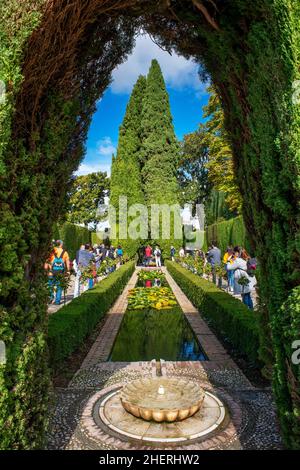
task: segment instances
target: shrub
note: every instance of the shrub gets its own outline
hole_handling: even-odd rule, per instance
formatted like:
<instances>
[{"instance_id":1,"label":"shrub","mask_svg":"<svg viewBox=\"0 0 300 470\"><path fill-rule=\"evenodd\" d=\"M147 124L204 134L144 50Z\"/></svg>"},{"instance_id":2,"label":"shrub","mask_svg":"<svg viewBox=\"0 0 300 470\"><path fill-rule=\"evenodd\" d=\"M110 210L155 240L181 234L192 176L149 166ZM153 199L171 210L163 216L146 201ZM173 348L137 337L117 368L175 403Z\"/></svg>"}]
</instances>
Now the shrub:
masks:
<instances>
[{"instance_id":1,"label":"shrub","mask_svg":"<svg viewBox=\"0 0 300 470\"><path fill-rule=\"evenodd\" d=\"M123 289L134 271L135 263L132 261L124 265L114 272L92 289L86 292L58 311L49 317L49 321L48 342L50 358L50 364L54 369L65 359L80 346L88 334L90 334L100 320L106 313Z\"/></svg>"},{"instance_id":2,"label":"shrub","mask_svg":"<svg viewBox=\"0 0 300 470\"><path fill-rule=\"evenodd\" d=\"M207 242L210 245L214 240L223 253L225 252L228 245L237 246L243 246L247 251L251 253L250 243L247 237L246 231L244 223L242 216L239 216L232 219L213 224L208 226L206 230Z\"/></svg>"},{"instance_id":3,"label":"shrub","mask_svg":"<svg viewBox=\"0 0 300 470\"><path fill-rule=\"evenodd\" d=\"M54 232L56 239L61 239L64 243L64 247L68 252L71 259L73 259L76 257L76 253L79 248L83 244L91 243L91 232L85 227L83 227L67 222L60 226L57 226Z\"/></svg>"},{"instance_id":4,"label":"shrub","mask_svg":"<svg viewBox=\"0 0 300 470\"><path fill-rule=\"evenodd\" d=\"M259 347L259 334L258 323L254 312L248 310L245 305L222 290L212 283L190 272L186 269L177 264L168 261L166 264L170 273L191 301L215 328L221 337L226 338L237 351L242 355L246 356L251 363L259 363L258 351Z\"/></svg>"}]
</instances>

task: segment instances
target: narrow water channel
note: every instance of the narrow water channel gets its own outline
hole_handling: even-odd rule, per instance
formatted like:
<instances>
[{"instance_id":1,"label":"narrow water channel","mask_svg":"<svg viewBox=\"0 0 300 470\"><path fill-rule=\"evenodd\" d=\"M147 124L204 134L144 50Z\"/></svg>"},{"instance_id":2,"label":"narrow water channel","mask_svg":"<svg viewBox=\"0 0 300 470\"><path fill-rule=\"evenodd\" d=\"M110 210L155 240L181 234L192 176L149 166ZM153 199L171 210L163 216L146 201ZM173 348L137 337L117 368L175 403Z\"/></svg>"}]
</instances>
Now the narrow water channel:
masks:
<instances>
[{"instance_id":1,"label":"narrow water channel","mask_svg":"<svg viewBox=\"0 0 300 470\"><path fill-rule=\"evenodd\" d=\"M207 358L183 313L179 306L176 306L171 309L161 310L150 309L136 310L132 310L128 309L124 316L120 329L110 355L109 361L120 362L148 361L154 359L158 360L162 359L170 361L205 361Z\"/></svg>"}]
</instances>

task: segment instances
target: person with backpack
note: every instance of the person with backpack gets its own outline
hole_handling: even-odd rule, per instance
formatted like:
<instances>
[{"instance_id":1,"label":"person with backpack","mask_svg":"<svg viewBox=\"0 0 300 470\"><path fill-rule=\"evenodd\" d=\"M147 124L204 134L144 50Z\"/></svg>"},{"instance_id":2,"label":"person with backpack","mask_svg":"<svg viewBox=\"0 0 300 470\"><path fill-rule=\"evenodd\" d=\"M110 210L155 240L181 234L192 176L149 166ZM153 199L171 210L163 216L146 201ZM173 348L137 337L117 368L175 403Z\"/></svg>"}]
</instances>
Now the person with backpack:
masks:
<instances>
[{"instance_id":1,"label":"person with backpack","mask_svg":"<svg viewBox=\"0 0 300 470\"><path fill-rule=\"evenodd\" d=\"M161 251L159 247L157 245L154 251L155 261L156 263L156 267L161 267Z\"/></svg>"},{"instance_id":2,"label":"person with backpack","mask_svg":"<svg viewBox=\"0 0 300 470\"><path fill-rule=\"evenodd\" d=\"M63 289L59 277L64 274L70 272L70 261L68 253L64 250L63 245L63 241L59 240L58 239L49 260L50 269L49 276L50 298L52 302L56 305L60 305ZM54 288L56 292L54 301Z\"/></svg>"},{"instance_id":3,"label":"person with backpack","mask_svg":"<svg viewBox=\"0 0 300 470\"><path fill-rule=\"evenodd\" d=\"M123 253L124 255L122 247L119 245L116 251L116 256L118 259L120 263L121 265L123 261Z\"/></svg>"},{"instance_id":4,"label":"person with backpack","mask_svg":"<svg viewBox=\"0 0 300 470\"><path fill-rule=\"evenodd\" d=\"M174 246L171 246L170 253L170 254L171 259L174 263L175 259L176 250Z\"/></svg>"}]
</instances>

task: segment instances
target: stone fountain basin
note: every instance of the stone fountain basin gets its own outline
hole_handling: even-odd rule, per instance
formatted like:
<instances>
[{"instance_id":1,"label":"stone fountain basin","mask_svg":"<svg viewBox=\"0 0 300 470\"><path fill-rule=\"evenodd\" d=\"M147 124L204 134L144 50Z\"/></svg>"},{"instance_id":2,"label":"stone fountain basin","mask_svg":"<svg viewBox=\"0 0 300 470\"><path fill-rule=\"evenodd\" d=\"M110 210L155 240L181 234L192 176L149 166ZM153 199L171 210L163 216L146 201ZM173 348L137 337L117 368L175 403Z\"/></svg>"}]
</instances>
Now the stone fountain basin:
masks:
<instances>
[{"instance_id":1,"label":"stone fountain basin","mask_svg":"<svg viewBox=\"0 0 300 470\"><path fill-rule=\"evenodd\" d=\"M154 378L139 379L128 384L123 387L120 398L124 409L135 417L148 421L163 422L170 422L181 421L192 416L199 411L203 403L205 396L204 390L196 383L188 380L177 378L158 377Z\"/></svg>"}]
</instances>

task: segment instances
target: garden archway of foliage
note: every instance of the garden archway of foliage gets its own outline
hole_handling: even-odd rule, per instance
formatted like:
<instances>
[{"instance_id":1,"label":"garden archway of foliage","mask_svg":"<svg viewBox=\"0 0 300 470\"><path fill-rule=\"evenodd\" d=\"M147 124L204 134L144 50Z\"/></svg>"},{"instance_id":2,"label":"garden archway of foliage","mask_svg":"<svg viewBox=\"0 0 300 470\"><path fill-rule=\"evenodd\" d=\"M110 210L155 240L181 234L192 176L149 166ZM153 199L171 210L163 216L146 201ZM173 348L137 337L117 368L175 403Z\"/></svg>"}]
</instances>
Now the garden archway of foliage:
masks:
<instances>
[{"instance_id":1,"label":"garden archway of foliage","mask_svg":"<svg viewBox=\"0 0 300 470\"><path fill-rule=\"evenodd\" d=\"M283 436L288 447L300 448L299 367L291 362L292 343L299 333L299 216L296 212L299 187L300 109L293 84L299 77L299 3L291 0L214 0L29 0L25 2L10 0L0 4L0 78L7 86L6 102L0 106L0 141L1 244L0 257L1 289L0 295L1 311L0 335L7 345L7 365L0 365L0 448L5 449L28 449L42 446L48 404L47 395L48 374L46 350L46 291L42 274L42 263L47 254L53 224L64 201L70 176L81 160L87 131L97 100L109 83L112 70L124 60L133 47L135 33L142 26L163 46L202 63L210 75L221 98L233 150L235 170L244 204L243 215L252 245L261 263L261 353L267 365L273 364L273 383Z\"/></svg>"}]
</instances>

